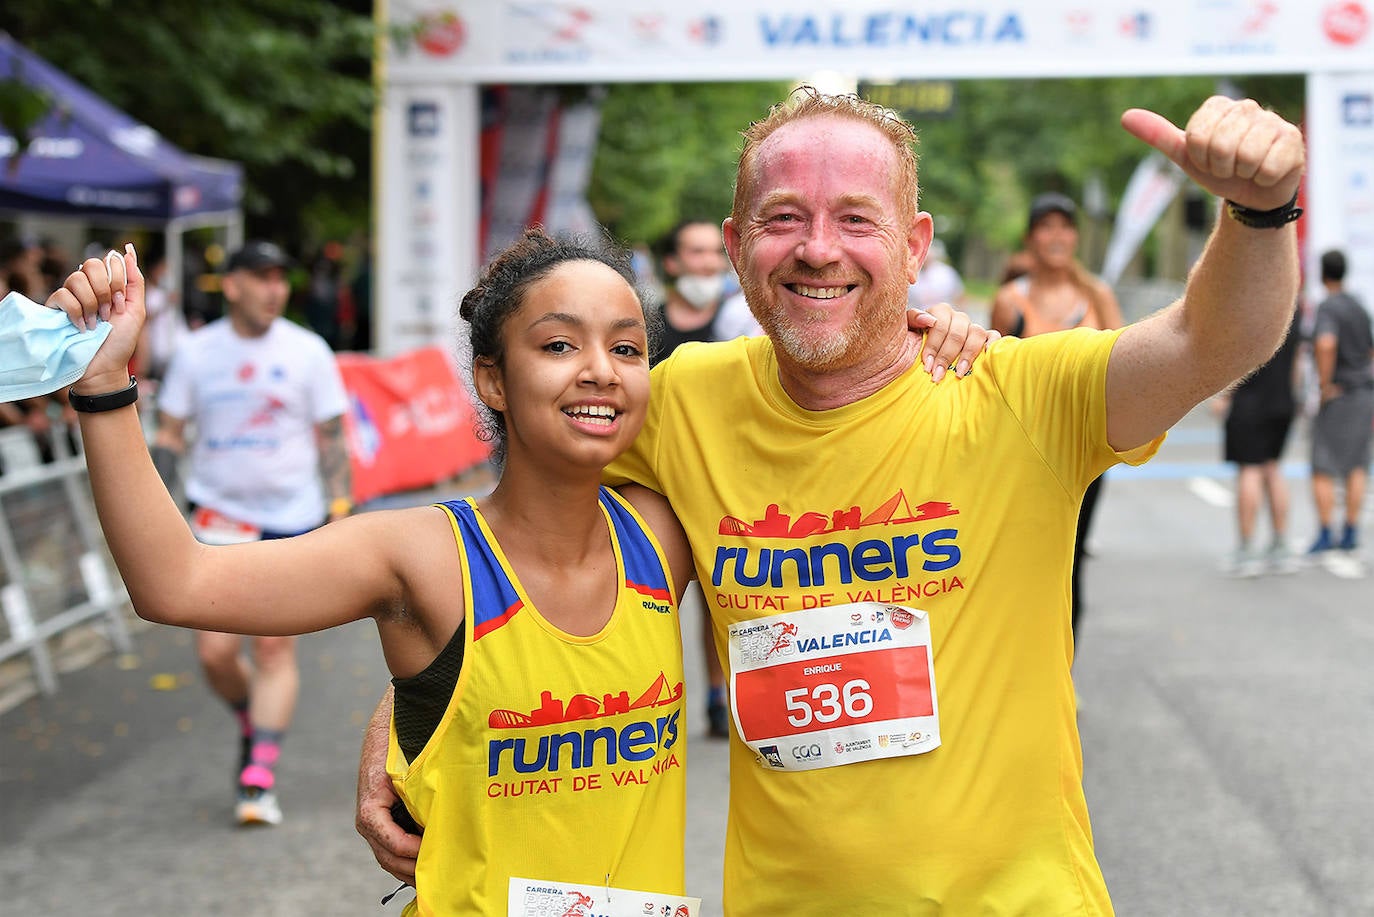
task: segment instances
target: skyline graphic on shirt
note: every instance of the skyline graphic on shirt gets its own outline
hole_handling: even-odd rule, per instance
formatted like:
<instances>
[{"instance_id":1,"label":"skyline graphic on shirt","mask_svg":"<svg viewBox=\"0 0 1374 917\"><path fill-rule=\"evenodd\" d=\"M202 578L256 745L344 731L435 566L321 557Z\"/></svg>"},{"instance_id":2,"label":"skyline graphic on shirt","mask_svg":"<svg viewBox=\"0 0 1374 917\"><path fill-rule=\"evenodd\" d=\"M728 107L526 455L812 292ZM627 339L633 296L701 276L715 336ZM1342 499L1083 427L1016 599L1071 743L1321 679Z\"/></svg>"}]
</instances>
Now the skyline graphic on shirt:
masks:
<instances>
[{"instance_id":1,"label":"skyline graphic on shirt","mask_svg":"<svg viewBox=\"0 0 1374 917\"><path fill-rule=\"evenodd\" d=\"M652 684L632 701L627 690L613 694L603 694L600 700L588 694L578 692L566 701L554 697L548 689L541 692L540 705L526 714L508 709L494 709L489 713L488 724L490 728L503 729L538 727L580 720L598 719L640 709L665 706L677 703L684 695L683 681L670 686L665 673L660 672Z\"/></svg>"},{"instance_id":2,"label":"skyline graphic on shirt","mask_svg":"<svg viewBox=\"0 0 1374 917\"><path fill-rule=\"evenodd\" d=\"M871 512L865 513L856 505L826 513L806 510L794 519L782 511L777 503L769 504L762 517L751 523L730 514L721 518L717 534L740 537L800 539L840 531L850 531L871 526L902 524L927 521L960 514L951 503L944 501L927 501L916 506L913 510L903 489L899 489L896 493Z\"/></svg>"}]
</instances>

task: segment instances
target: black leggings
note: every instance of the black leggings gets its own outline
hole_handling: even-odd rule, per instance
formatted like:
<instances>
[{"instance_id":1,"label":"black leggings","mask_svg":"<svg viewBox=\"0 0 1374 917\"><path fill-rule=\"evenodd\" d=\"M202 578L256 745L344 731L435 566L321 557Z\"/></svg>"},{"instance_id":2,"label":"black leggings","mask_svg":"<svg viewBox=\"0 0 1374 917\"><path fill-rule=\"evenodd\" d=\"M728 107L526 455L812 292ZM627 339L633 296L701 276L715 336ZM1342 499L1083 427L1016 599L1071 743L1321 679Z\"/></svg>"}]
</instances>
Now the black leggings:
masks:
<instances>
[{"instance_id":1,"label":"black leggings","mask_svg":"<svg viewBox=\"0 0 1374 917\"><path fill-rule=\"evenodd\" d=\"M1076 533L1071 581L1071 626L1076 646L1078 639L1078 632L1081 607L1081 573L1085 556L1085 545L1093 514L1100 495L1103 481L1102 477L1098 477L1086 489L1081 503Z\"/></svg>"}]
</instances>

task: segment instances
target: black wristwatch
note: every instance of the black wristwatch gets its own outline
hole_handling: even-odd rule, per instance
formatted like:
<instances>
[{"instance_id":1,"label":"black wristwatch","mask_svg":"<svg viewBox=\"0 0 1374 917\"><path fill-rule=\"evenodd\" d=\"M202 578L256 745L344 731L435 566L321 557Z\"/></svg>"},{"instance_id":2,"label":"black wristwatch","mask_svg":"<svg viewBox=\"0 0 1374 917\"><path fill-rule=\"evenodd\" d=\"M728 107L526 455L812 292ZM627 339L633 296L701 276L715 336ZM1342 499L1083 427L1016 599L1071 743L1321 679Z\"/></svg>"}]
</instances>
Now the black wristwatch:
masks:
<instances>
[{"instance_id":1,"label":"black wristwatch","mask_svg":"<svg viewBox=\"0 0 1374 917\"><path fill-rule=\"evenodd\" d=\"M75 392L73 388L68 390L68 402L73 409L82 413L97 413L115 410L132 404L138 400L137 379L131 374L128 386L121 390L93 395L83 395Z\"/></svg>"}]
</instances>

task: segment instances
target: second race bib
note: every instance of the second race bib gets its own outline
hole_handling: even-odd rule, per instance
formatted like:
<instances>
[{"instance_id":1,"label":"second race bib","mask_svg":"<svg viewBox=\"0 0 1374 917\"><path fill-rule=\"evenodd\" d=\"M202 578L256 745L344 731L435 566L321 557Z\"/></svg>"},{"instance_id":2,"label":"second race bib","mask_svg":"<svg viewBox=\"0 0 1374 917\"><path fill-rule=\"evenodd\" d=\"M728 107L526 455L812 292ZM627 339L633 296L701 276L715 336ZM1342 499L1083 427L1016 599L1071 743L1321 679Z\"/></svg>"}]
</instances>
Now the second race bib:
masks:
<instances>
[{"instance_id":1,"label":"second race bib","mask_svg":"<svg viewBox=\"0 0 1374 917\"><path fill-rule=\"evenodd\" d=\"M259 528L232 518L207 507L199 506L192 513L190 527L197 540L206 545L225 545L247 543L260 540L261 532Z\"/></svg>"}]
</instances>

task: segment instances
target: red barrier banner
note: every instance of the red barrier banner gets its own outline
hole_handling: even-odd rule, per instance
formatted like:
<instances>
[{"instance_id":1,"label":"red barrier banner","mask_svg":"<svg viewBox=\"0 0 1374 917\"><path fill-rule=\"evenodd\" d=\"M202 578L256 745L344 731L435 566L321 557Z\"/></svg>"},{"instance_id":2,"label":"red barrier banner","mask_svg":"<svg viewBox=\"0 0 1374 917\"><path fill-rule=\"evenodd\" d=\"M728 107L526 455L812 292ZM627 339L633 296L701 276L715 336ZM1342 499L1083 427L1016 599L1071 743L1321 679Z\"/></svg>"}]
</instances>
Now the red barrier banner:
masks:
<instances>
[{"instance_id":1,"label":"red barrier banner","mask_svg":"<svg viewBox=\"0 0 1374 917\"><path fill-rule=\"evenodd\" d=\"M465 388L444 351L438 346L421 348L384 361L364 354L343 353L337 359L351 405L344 423L352 466L354 501L359 504L382 495L427 487L462 473L488 459L489 445L477 439L474 430L475 411Z\"/></svg>"}]
</instances>

